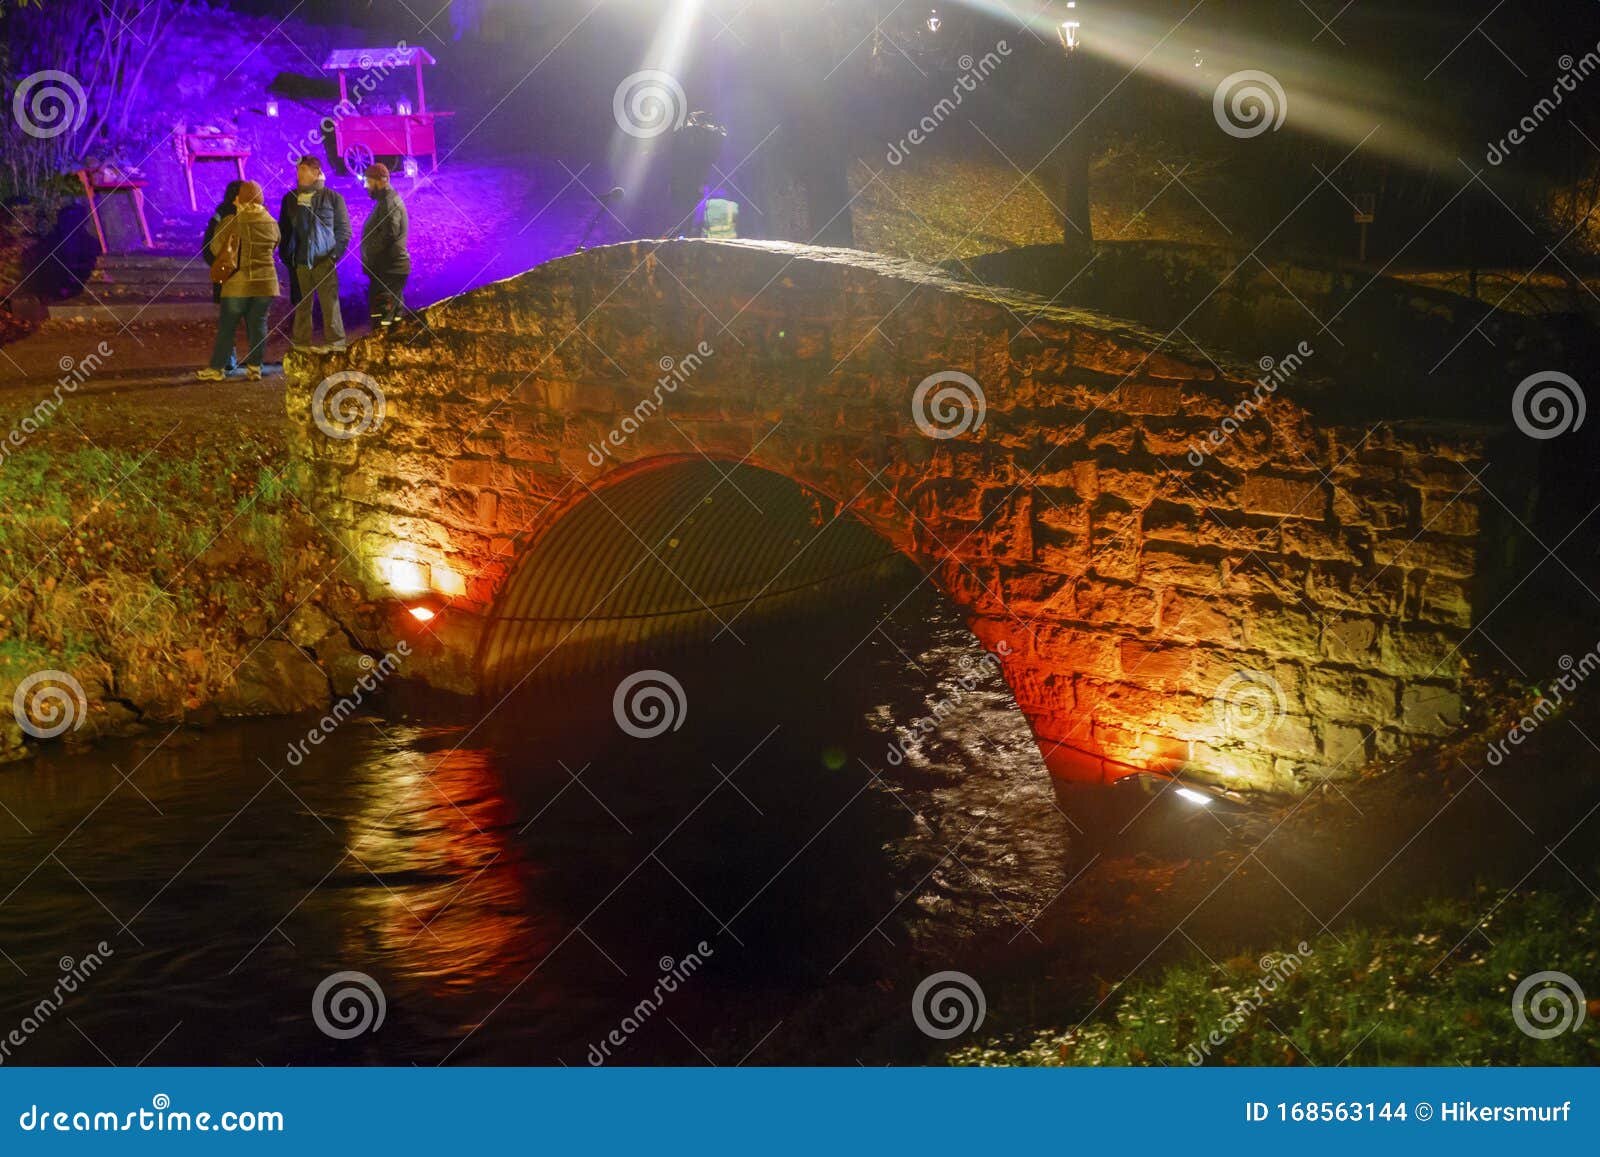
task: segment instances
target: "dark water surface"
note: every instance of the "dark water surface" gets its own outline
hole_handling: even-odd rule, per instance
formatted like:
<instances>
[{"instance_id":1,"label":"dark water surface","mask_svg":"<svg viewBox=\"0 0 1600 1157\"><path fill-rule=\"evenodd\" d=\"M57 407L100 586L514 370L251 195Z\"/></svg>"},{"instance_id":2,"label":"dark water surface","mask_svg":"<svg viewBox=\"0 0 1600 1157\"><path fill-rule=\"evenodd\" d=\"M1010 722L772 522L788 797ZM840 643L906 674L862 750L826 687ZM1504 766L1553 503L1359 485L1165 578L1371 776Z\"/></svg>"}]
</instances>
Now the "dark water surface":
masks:
<instances>
[{"instance_id":1,"label":"dark water surface","mask_svg":"<svg viewBox=\"0 0 1600 1157\"><path fill-rule=\"evenodd\" d=\"M110 957L5 1058L10 1064L590 1063L602 1049L609 1063L814 1061L882 1063L928 1049L911 1022L908 985L937 968L975 969L979 934L1020 927L1067 883L1072 825L1060 811L1029 731L994 666L948 605L917 594L877 631L878 609L862 620L818 619L783 635L662 660L685 690L682 725L652 739L629 737L613 718L611 695L622 672L601 683L533 688L480 723L482 707L412 703L386 717L351 718L295 767L285 755L312 720L276 720L174 732L0 769L0 1038L51 993L61 973L106 941ZM325 1034L312 1014L317 985L339 971L365 972L383 992L382 1026L344 1040ZM896 766L886 756L889 743L941 703L942 725Z\"/></svg>"}]
</instances>

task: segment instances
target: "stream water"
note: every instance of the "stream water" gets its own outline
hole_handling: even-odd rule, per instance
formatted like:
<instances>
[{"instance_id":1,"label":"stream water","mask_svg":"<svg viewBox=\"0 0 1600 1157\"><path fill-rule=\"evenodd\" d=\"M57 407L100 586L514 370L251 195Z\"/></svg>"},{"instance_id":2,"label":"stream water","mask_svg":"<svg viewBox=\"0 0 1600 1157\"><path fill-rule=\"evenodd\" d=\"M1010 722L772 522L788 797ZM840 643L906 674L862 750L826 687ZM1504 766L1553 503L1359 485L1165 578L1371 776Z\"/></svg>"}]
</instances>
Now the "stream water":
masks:
<instances>
[{"instance_id":1,"label":"stream water","mask_svg":"<svg viewBox=\"0 0 1600 1157\"><path fill-rule=\"evenodd\" d=\"M10 1064L601 1063L759 1063L775 1059L879 1063L928 1048L911 1021L908 985L937 968L968 969L980 933L1021 928L1069 879L1072 836L1028 729L992 662L948 606L922 589L871 630L899 593L848 622L828 617L776 638L674 658L676 728L646 739L624 733L612 709L617 681L534 689L483 718L482 705L391 704L389 715L350 718L297 761L288 756L308 720L270 720L148 735L81 753L52 752L0 771L0 1033L22 1026L3 1059ZM940 724L921 737L915 721L938 712Z\"/></svg>"}]
</instances>

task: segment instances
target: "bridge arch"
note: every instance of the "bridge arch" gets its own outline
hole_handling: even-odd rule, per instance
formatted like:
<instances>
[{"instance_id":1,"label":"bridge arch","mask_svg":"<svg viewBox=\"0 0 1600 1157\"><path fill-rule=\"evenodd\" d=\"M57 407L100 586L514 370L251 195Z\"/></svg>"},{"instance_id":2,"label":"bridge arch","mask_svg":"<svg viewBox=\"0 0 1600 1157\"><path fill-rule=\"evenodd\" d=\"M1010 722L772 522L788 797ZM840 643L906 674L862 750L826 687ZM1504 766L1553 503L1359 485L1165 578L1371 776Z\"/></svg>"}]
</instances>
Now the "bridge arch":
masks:
<instances>
[{"instance_id":1,"label":"bridge arch","mask_svg":"<svg viewBox=\"0 0 1600 1157\"><path fill-rule=\"evenodd\" d=\"M419 639L407 673L462 692L498 686L505 648L522 647L505 621L573 613L560 568L537 548L543 536L582 556L582 503L668 485L662 462L744 463L826 501L928 568L1002 666L1054 772L1104 778L1139 769L1179 772L1242 786L1295 790L1454 727L1487 511L1475 481L1493 432L1352 411L1308 378L1262 383L1253 372L1119 320L959 282L926 267L864 254L775 243L637 242L577 254L429 307L424 331L355 342L347 353L290 357L287 401L297 478L319 520L348 547L363 597L397 609L421 593L446 608ZM377 646L416 625L398 613L364 627ZM373 405L339 412L336 390L364 392Z\"/></svg>"}]
</instances>

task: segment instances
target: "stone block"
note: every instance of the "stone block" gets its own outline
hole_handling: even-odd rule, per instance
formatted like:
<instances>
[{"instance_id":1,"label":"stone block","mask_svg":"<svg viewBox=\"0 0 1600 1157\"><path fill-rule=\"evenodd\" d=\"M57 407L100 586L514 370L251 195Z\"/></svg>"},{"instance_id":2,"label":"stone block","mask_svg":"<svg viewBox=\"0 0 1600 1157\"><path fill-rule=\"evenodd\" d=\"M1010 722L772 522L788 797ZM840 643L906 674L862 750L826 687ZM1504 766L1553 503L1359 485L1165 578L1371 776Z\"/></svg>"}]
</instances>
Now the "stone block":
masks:
<instances>
[{"instance_id":1,"label":"stone block","mask_svg":"<svg viewBox=\"0 0 1600 1157\"><path fill-rule=\"evenodd\" d=\"M1328 513L1328 495L1321 478L1260 474L1252 474L1245 478L1240 497L1241 505L1247 512L1308 519L1323 519Z\"/></svg>"},{"instance_id":2,"label":"stone block","mask_svg":"<svg viewBox=\"0 0 1600 1157\"><path fill-rule=\"evenodd\" d=\"M1406 732L1440 735L1460 729L1463 717L1463 705L1460 695L1452 687L1436 685L1411 685L1402 691L1400 723Z\"/></svg>"},{"instance_id":3,"label":"stone block","mask_svg":"<svg viewBox=\"0 0 1600 1157\"><path fill-rule=\"evenodd\" d=\"M1335 663L1357 666L1366 666L1376 659L1379 624L1373 620L1343 616L1331 616L1323 622L1321 640L1321 654Z\"/></svg>"},{"instance_id":4,"label":"stone block","mask_svg":"<svg viewBox=\"0 0 1600 1157\"><path fill-rule=\"evenodd\" d=\"M1079 620L1108 627L1138 630L1154 625L1158 606L1156 593L1147 588L1098 579L1086 578L1078 581L1075 587L1075 615Z\"/></svg>"},{"instance_id":5,"label":"stone block","mask_svg":"<svg viewBox=\"0 0 1600 1157\"><path fill-rule=\"evenodd\" d=\"M1243 621L1244 639L1250 647L1270 654L1302 658L1312 658L1319 655L1318 641L1322 623L1315 616L1302 608L1269 605L1257 605L1253 612L1246 615Z\"/></svg>"},{"instance_id":6,"label":"stone block","mask_svg":"<svg viewBox=\"0 0 1600 1157\"><path fill-rule=\"evenodd\" d=\"M1385 673L1414 678L1453 681L1459 677L1465 664L1465 658L1458 647L1459 633L1419 626L1386 625L1381 634L1379 645L1379 666Z\"/></svg>"},{"instance_id":7,"label":"stone block","mask_svg":"<svg viewBox=\"0 0 1600 1157\"><path fill-rule=\"evenodd\" d=\"M1125 677L1136 682L1170 684L1185 681L1193 671L1195 655L1191 648L1170 642L1123 639L1118 647L1122 673Z\"/></svg>"},{"instance_id":8,"label":"stone block","mask_svg":"<svg viewBox=\"0 0 1600 1157\"><path fill-rule=\"evenodd\" d=\"M1428 573L1423 578L1418 591L1415 617L1424 621L1465 628L1470 626L1472 621L1472 592L1469 583Z\"/></svg>"},{"instance_id":9,"label":"stone block","mask_svg":"<svg viewBox=\"0 0 1600 1157\"><path fill-rule=\"evenodd\" d=\"M1140 557L1138 575L1141 584L1162 587L1179 587L1202 591L1217 592L1222 589L1222 573L1219 555L1213 551L1152 544L1146 546Z\"/></svg>"},{"instance_id":10,"label":"stone block","mask_svg":"<svg viewBox=\"0 0 1600 1157\"><path fill-rule=\"evenodd\" d=\"M1454 577L1469 577L1475 572L1475 553L1471 542L1425 534L1411 539L1396 537L1379 538L1374 544L1372 551L1373 561L1379 565L1418 570Z\"/></svg>"},{"instance_id":11,"label":"stone block","mask_svg":"<svg viewBox=\"0 0 1600 1157\"><path fill-rule=\"evenodd\" d=\"M1109 632L1100 632L1042 622L1035 629L1034 653L1041 663L1054 671L1070 674L1096 674L1113 677L1120 674L1117 636Z\"/></svg>"},{"instance_id":12,"label":"stone block","mask_svg":"<svg viewBox=\"0 0 1600 1157\"><path fill-rule=\"evenodd\" d=\"M1431 533L1468 537L1478 535L1480 528L1480 511L1478 502L1473 494L1423 492L1421 500L1420 516L1423 529Z\"/></svg>"},{"instance_id":13,"label":"stone block","mask_svg":"<svg viewBox=\"0 0 1600 1157\"><path fill-rule=\"evenodd\" d=\"M1178 386L1134 381L1123 385L1117 394L1113 405L1123 412L1139 415L1172 415L1179 412L1182 394ZM1190 372L1178 376L1188 377Z\"/></svg>"},{"instance_id":14,"label":"stone block","mask_svg":"<svg viewBox=\"0 0 1600 1157\"><path fill-rule=\"evenodd\" d=\"M1312 714L1323 719L1358 721L1373 724L1389 724L1396 718L1399 686L1395 680L1384 676L1330 668L1316 668L1309 671L1307 677L1307 702Z\"/></svg>"},{"instance_id":15,"label":"stone block","mask_svg":"<svg viewBox=\"0 0 1600 1157\"><path fill-rule=\"evenodd\" d=\"M1243 622L1248 612L1248 607L1217 595L1201 595L1179 590L1169 590L1163 595L1158 618L1158 629L1164 635L1179 639L1199 641L1228 647L1241 645L1244 641Z\"/></svg>"},{"instance_id":16,"label":"stone block","mask_svg":"<svg viewBox=\"0 0 1600 1157\"><path fill-rule=\"evenodd\" d=\"M1370 758L1372 729L1357 725L1333 722L1322 725L1321 733L1321 766L1319 770L1324 779L1347 779L1358 774Z\"/></svg>"}]
</instances>

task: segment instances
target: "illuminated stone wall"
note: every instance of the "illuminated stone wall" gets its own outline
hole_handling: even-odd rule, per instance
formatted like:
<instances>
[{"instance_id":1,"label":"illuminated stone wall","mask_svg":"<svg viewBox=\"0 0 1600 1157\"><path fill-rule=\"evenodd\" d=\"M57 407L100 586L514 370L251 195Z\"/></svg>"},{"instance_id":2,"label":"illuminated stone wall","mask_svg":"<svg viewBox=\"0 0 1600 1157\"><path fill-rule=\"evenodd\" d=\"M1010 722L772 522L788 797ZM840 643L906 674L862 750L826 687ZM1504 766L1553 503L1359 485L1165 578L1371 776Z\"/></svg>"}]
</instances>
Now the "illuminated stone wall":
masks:
<instances>
[{"instance_id":1,"label":"illuminated stone wall","mask_svg":"<svg viewBox=\"0 0 1600 1157\"><path fill-rule=\"evenodd\" d=\"M1252 408L1254 368L1229 368L1121 322L959 284L925 267L848 252L775 244L682 242L613 246L564 259L430 307L427 332L357 342L346 355L290 359L288 403L300 480L320 521L349 547L358 580L380 605L449 604L423 629L394 614L383 629L431 635L411 672L456 690L472 690L483 618L526 546L622 467L685 454L749 461L832 496L935 573L989 648L1006 642L1005 675L1057 773L1102 778L1144 766L1260 788L1297 790L1456 727L1461 717L1462 642L1483 599L1482 564L1497 510L1476 483L1492 432L1359 414L1319 423L1316 388L1292 380ZM975 381L983 404L913 410L919 383L952 370ZM382 391L382 422L353 438L335 413L339 390ZM641 399L664 398L659 412L636 417ZM661 391L667 358L684 381Z\"/></svg>"}]
</instances>

